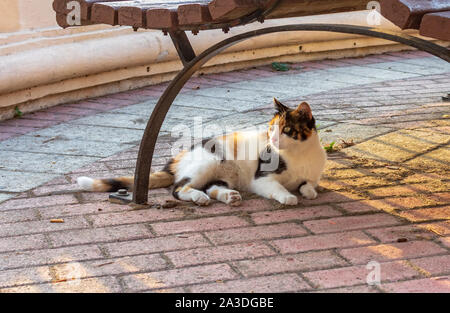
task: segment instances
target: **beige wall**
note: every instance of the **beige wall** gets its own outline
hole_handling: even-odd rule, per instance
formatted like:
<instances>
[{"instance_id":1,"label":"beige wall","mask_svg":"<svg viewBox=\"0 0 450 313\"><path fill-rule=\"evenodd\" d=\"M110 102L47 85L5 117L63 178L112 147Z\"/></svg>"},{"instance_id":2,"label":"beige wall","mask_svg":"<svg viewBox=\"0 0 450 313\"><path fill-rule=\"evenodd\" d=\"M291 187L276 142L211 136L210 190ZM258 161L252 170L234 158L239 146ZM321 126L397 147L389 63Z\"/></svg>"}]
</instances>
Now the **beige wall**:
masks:
<instances>
[{"instance_id":1,"label":"beige wall","mask_svg":"<svg viewBox=\"0 0 450 313\"><path fill-rule=\"evenodd\" d=\"M0 23L0 32L9 32L18 30L20 27L19 15L18 0L2 0L0 3L0 10L1 14Z\"/></svg>"},{"instance_id":2,"label":"beige wall","mask_svg":"<svg viewBox=\"0 0 450 313\"><path fill-rule=\"evenodd\" d=\"M0 21L0 32L11 32L51 27L56 25L55 18L55 14L52 8L52 0L0 0L0 7L1 16Z\"/></svg>"}]
</instances>

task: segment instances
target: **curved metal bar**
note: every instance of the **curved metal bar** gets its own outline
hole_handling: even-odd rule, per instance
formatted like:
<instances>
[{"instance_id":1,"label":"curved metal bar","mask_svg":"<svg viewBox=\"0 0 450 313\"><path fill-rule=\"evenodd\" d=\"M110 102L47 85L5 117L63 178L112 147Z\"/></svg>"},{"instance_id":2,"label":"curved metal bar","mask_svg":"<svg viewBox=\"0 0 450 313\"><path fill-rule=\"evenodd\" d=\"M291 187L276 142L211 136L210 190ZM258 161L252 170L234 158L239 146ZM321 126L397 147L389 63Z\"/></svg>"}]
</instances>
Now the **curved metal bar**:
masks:
<instances>
[{"instance_id":1,"label":"curved metal bar","mask_svg":"<svg viewBox=\"0 0 450 313\"><path fill-rule=\"evenodd\" d=\"M186 65L182 71L173 79L157 103L149 120L142 139L138 156L135 173L135 186L133 196L133 202L140 204L146 203L148 199L149 176L154 149L161 126L170 107L179 92L191 76L209 60L229 47L246 39L266 34L287 31L323 31L345 33L363 35L380 38L404 44L432 54L445 60L450 63L450 50L446 48L418 38L397 32L368 27L348 25L316 24L298 24L292 25L273 27L256 30L234 36L216 44L206 50Z\"/></svg>"}]
</instances>

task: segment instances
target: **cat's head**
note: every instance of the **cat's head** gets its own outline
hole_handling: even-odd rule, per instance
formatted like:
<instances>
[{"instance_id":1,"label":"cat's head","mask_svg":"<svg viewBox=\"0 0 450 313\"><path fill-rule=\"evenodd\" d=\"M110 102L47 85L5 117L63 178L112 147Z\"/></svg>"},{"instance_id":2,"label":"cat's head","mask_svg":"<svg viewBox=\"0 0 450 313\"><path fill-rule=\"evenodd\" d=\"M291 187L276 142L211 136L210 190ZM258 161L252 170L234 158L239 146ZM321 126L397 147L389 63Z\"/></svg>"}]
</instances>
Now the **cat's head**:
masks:
<instances>
[{"instance_id":1,"label":"cat's head","mask_svg":"<svg viewBox=\"0 0 450 313\"><path fill-rule=\"evenodd\" d=\"M285 149L301 143L307 141L312 135L316 133L315 121L310 106L305 102L300 103L294 110L282 104L281 102L274 98L274 104L276 112L273 118L269 123L269 127L268 134L272 145L279 147L279 149Z\"/></svg>"}]
</instances>

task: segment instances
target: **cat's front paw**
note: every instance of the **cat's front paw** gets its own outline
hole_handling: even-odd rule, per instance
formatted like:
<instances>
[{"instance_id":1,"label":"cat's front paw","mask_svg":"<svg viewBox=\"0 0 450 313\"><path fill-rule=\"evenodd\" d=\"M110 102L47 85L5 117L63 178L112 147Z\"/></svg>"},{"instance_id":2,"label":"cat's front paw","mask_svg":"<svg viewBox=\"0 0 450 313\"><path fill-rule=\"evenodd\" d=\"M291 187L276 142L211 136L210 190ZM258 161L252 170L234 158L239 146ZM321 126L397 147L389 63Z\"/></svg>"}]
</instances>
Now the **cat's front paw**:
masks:
<instances>
[{"instance_id":1,"label":"cat's front paw","mask_svg":"<svg viewBox=\"0 0 450 313\"><path fill-rule=\"evenodd\" d=\"M313 186L309 184L306 184L300 187L300 192L304 198L311 200L317 198L317 193Z\"/></svg>"},{"instance_id":2,"label":"cat's front paw","mask_svg":"<svg viewBox=\"0 0 450 313\"><path fill-rule=\"evenodd\" d=\"M289 205L296 205L298 204L298 200L297 196L291 195L280 195L274 198L282 204Z\"/></svg>"},{"instance_id":3,"label":"cat's front paw","mask_svg":"<svg viewBox=\"0 0 450 313\"><path fill-rule=\"evenodd\" d=\"M192 194L191 198L194 203L198 205L203 206L209 205L210 201L211 201L209 197L209 196L202 192L196 192Z\"/></svg>"}]
</instances>

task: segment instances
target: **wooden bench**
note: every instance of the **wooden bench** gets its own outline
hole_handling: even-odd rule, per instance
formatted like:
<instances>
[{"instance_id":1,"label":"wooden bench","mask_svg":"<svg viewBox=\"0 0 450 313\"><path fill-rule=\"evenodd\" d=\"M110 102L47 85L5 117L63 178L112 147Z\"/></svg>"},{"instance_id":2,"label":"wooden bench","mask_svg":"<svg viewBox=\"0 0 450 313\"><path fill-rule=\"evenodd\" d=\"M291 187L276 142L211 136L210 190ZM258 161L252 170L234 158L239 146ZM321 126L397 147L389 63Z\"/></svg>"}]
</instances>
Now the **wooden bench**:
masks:
<instances>
[{"instance_id":1,"label":"wooden bench","mask_svg":"<svg viewBox=\"0 0 450 313\"><path fill-rule=\"evenodd\" d=\"M450 62L450 50L444 47L403 33L362 26L327 24L299 24L264 28L240 34L229 38L212 46L197 56L192 48L185 32L190 30L193 34L211 29L222 29L226 34L231 27L257 22L263 23L267 19L304 16L361 10L366 10L368 0L186 0L170 0L154 2L119 0L54 0L53 7L56 12L56 20L61 27L72 26L74 7L70 5L75 1L79 4L79 25L100 24L131 26L136 30L139 28L160 30L171 36L184 67L171 82L159 100L149 120L142 139L136 165L134 190L132 198L122 197L124 201L128 200L140 204L146 203L148 199L149 176L154 148L163 121L173 101L189 78L210 59L232 45L255 36L286 31L323 31L365 35L395 41L430 53ZM439 39L448 40L449 0L381 0L381 13L402 28L419 28L421 34Z\"/></svg>"},{"instance_id":2,"label":"wooden bench","mask_svg":"<svg viewBox=\"0 0 450 313\"><path fill-rule=\"evenodd\" d=\"M380 0L381 8L381 14L402 29L418 29L421 35L442 40L450 41L450 0Z\"/></svg>"}]
</instances>

